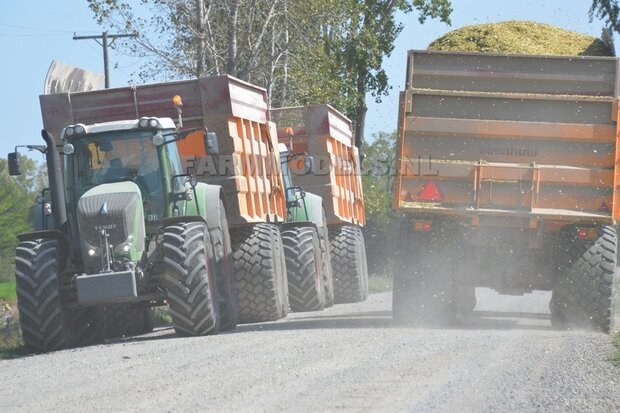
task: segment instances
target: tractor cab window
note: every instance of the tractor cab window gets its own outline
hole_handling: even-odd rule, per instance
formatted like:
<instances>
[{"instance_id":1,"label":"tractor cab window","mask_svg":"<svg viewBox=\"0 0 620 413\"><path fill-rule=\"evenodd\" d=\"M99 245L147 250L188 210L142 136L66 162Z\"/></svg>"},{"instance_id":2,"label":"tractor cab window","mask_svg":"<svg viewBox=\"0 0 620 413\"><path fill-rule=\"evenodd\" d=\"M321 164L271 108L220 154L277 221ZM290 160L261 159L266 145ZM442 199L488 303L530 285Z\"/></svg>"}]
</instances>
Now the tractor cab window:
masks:
<instances>
[{"instance_id":1,"label":"tractor cab window","mask_svg":"<svg viewBox=\"0 0 620 413\"><path fill-rule=\"evenodd\" d=\"M293 186L291 174L290 169L288 165L288 152L280 152L280 160L282 172L283 179L283 183L286 190ZM287 197L289 196L288 193L290 191L287 191Z\"/></svg>"},{"instance_id":2,"label":"tractor cab window","mask_svg":"<svg viewBox=\"0 0 620 413\"><path fill-rule=\"evenodd\" d=\"M65 176L74 176L75 197L76 201L85 192L91 188L101 184L124 181L130 181L136 183L140 189L147 209L145 213L162 218L164 203L162 187L162 176L157 148L152 142L153 131L119 131L88 135L71 141L75 149L72 162L68 163L67 168L74 168Z\"/></svg>"}]
</instances>

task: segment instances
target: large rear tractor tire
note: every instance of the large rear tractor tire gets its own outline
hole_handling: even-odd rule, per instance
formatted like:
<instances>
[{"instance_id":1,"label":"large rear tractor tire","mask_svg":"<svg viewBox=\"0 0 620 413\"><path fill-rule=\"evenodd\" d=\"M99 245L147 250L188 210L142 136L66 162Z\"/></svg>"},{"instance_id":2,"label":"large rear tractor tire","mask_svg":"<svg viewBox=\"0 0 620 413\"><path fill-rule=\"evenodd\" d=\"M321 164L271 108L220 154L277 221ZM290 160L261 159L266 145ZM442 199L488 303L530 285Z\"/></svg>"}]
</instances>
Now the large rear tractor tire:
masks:
<instances>
[{"instance_id":1,"label":"large rear tractor tire","mask_svg":"<svg viewBox=\"0 0 620 413\"><path fill-rule=\"evenodd\" d=\"M233 258L230 235L226 213L223 201L219 198L219 210L217 220L217 225L209 229L214 250L214 267L217 278L219 304L220 306L220 331L226 331L234 329L237 323L238 312L237 295L233 265Z\"/></svg>"},{"instance_id":2,"label":"large rear tractor tire","mask_svg":"<svg viewBox=\"0 0 620 413\"><path fill-rule=\"evenodd\" d=\"M564 275L559 274L554 287L550 306L552 323L555 327L566 328L594 328L608 333L614 328L615 318L615 287L614 282L617 260L617 237L616 230L610 226L606 226L601 229L601 235L568 270Z\"/></svg>"},{"instance_id":3,"label":"large rear tractor tire","mask_svg":"<svg viewBox=\"0 0 620 413\"><path fill-rule=\"evenodd\" d=\"M281 232L286 261L290 307L293 312L314 311L319 311L325 308L325 290L323 284L323 275L321 271L321 251L319 239L316 230L312 227L288 227Z\"/></svg>"},{"instance_id":4,"label":"large rear tractor tire","mask_svg":"<svg viewBox=\"0 0 620 413\"><path fill-rule=\"evenodd\" d=\"M94 308L68 310L64 309L61 304L59 284L59 272L62 267L63 254L61 252L57 241L52 239L40 239L20 242L16 250L16 279L17 303L22 333L25 345L30 351L39 352L47 352L69 347L94 344L102 340L103 330L101 313Z\"/></svg>"},{"instance_id":5,"label":"large rear tractor tire","mask_svg":"<svg viewBox=\"0 0 620 413\"><path fill-rule=\"evenodd\" d=\"M363 240L360 229L355 226L343 225L330 227L329 234L333 275L335 303L353 303L363 301L366 299L368 293L367 274L367 266Z\"/></svg>"},{"instance_id":6,"label":"large rear tractor tire","mask_svg":"<svg viewBox=\"0 0 620 413\"><path fill-rule=\"evenodd\" d=\"M238 304L238 322L243 323L251 323L271 321L277 320L286 316L288 312L288 296L286 286L286 268L281 236L277 225L260 223L254 225L235 228L231 231L233 258L233 265L236 281Z\"/></svg>"},{"instance_id":7,"label":"large rear tractor tire","mask_svg":"<svg viewBox=\"0 0 620 413\"><path fill-rule=\"evenodd\" d=\"M149 333L153 331L154 325L154 320L153 309L144 305L131 304L127 303L111 304L105 307L105 334L106 338L124 337Z\"/></svg>"},{"instance_id":8,"label":"large rear tractor tire","mask_svg":"<svg viewBox=\"0 0 620 413\"><path fill-rule=\"evenodd\" d=\"M217 299L217 281L213 273L212 263L213 249L209 233L205 224L198 222L172 224L164 228L164 239L163 246L165 269L165 280L169 305L176 334L192 336L215 334L219 331L219 303Z\"/></svg>"},{"instance_id":9,"label":"large rear tractor tire","mask_svg":"<svg viewBox=\"0 0 620 413\"><path fill-rule=\"evenodd\" d=\"M455 270L452 263L449 237L454 234L447 229L434 234L424 233L411 233L402 235L397 245L393 263L394 278L393 297L393 319L400 324L410 324L430 326L451 324L455 319L457 311L456 290L454 283L454 276Z\"/></svg>"}]
</instances>

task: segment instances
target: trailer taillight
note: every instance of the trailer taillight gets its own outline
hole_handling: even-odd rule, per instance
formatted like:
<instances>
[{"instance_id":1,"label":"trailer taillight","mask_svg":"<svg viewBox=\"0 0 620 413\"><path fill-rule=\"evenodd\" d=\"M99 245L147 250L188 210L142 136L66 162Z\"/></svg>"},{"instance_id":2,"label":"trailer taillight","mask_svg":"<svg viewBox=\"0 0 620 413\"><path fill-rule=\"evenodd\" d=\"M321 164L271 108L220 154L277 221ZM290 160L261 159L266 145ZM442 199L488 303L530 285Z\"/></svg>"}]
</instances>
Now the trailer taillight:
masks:
<instances>
[{"instance_id":1,"label":"trailer taillight","mask_svg":"<svg viewBox=\"0 0 620 413\"><path fill-rule=\"evenodd\" d=\"M578 227L577 230L577 238L582 239L594 239L596 238L598 234L596 228Z\"/></svg>"},{"instance_id":2,"label":"trailer taillight","mask_svg":"<svg viewBox=\"0 0 620 413\"><path fill-rule=\"evenodd\" d=\"M426 202L440 202L444 199L442 195L434 181L427 181L422 188L418 194L418 200Z\"/></svg>"},{"instance_id":3,"label":"trailer taillight","mask_svg":"<svg viewBox=\"0 0 620 413\"><path fill-rule=\"evenodd\" d=\"M413 230L419 232L430 232L432 229L433 225L432 221L424 221L416 220L414 223Z\"/></svg>"}]
</instances>

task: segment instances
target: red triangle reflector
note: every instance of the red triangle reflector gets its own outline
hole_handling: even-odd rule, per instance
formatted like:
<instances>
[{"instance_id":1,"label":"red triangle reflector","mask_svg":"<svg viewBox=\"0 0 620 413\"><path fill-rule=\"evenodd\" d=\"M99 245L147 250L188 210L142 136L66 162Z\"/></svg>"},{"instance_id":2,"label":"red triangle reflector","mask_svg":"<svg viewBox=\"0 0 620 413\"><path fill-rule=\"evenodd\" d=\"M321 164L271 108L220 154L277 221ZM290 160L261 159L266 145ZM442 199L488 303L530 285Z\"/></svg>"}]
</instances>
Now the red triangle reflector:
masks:
<instances>
[{"instance_id":1,"label":"red triangle reflector","mask_svg":"<svg viewBox=\"0 0 620 413\"><path fill-rule=\"evenodd\" d=\"M443 197L435 183L432 181L428 181L422 188L418 194L418 198L420 201L433 202L441 202L443 199Z\"/></svg>"}]
</instances>

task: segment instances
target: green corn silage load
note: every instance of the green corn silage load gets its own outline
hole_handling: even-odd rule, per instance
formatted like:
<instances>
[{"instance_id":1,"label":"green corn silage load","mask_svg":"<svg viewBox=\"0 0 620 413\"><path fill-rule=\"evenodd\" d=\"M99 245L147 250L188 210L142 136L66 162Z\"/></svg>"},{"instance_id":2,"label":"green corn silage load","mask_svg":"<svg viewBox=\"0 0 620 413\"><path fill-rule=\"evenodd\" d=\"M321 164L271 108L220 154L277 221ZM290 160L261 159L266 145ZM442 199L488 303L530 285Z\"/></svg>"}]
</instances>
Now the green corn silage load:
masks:
<instances>
[{"instance_id":1,"label":"green corn silage load","mask_svg":"<svg viewBox=\"0 0 620 413\"><path fill-rule=\"evenodd\" d=\"M589 56L614 56L613 43L610 36L605 34L601 37L609 40L604 41L595 37L563 29L552 25L526 21L508 21L504 22L467 26L450 32L431 43L427 49L432 50L480 52L496 53L546 55Z\"/></svg>"}]
</instances>

